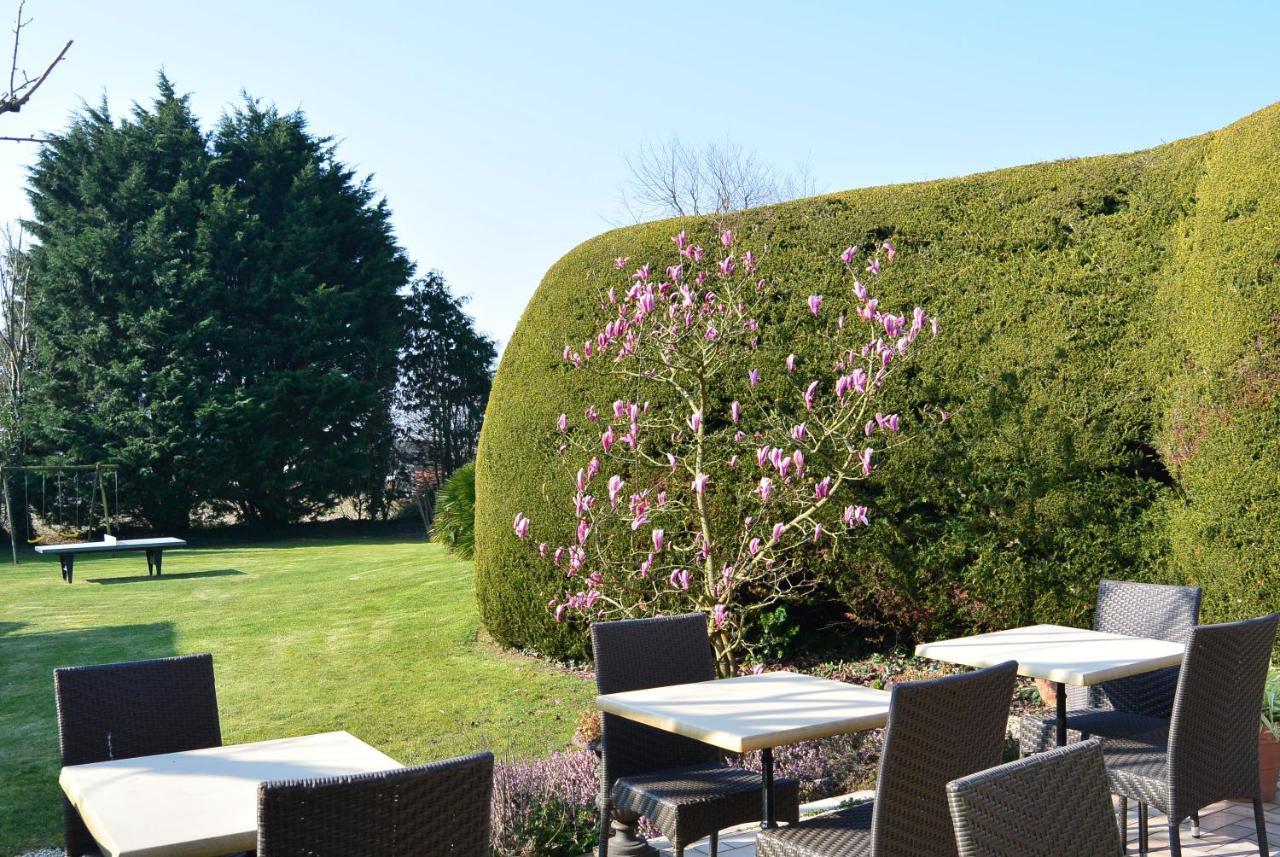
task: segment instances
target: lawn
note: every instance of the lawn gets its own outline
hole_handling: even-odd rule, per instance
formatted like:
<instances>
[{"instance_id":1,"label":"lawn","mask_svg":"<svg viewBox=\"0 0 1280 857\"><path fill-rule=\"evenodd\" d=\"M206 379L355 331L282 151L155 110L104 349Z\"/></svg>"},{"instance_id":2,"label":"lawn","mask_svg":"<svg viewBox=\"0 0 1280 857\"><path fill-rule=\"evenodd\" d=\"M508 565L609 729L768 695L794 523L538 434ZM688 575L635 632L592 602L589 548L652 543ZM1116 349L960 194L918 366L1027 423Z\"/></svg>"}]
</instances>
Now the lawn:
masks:
<instances>
[{"instance_id":1,"label":"lawn","mask_svg":"<svg viewBox=\"0 0 1280 857\"><path fill-rule=\"evenodd\" d=\"M57 782L57 739L51 671L57 665L98 663L206 651L214 655L224 742L236 743L343 728L406 764L490 748L501 757L539 756L568 742L578 713L590 705L592 685L541 662L501 652L479 639L471 563L454 559L437 546L410 540L311 539L171 552L166 555L164 578L148 579L141 554L79 558L74 586L61 583L56 560L34 559L0 569L0 854L60 843L61 811Z\"/></svg>"}]
</instances>

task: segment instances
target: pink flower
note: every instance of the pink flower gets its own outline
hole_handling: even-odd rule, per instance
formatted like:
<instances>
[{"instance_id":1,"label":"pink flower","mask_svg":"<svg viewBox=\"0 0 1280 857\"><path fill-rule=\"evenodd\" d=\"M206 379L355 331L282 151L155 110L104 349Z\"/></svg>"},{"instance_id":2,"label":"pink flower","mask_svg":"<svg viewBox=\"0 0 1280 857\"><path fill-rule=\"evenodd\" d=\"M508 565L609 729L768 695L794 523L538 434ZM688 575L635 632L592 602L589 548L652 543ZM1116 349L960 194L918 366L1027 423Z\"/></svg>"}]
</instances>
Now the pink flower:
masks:
<instances>
[{"instance_id":1,"label":"pink flower","mask_svg":"<svg viewBox=\"0 0 1280 857\"><path fill-rule=\"evenodd\" d=\"M823 536L824 531L821 522L815 525L812 539L814 543L819 543Z\"/></svg>"},{"instance_id":2,"label":"pink flower","mask_svg":"<svg viewBox=\"0 0 1280 857\"><path fill-rule=\"evenodd\" d=\"M616 509L618 504L621 491L625 483L621 476L616 474L610 477L607 484L611 507Z\"/></svg>"},{"instance_id":3,"label":"pink flower","mask_svg":"<svg viewBox=\"0 0 1280 857\"><path fill-rule=\"evenodd\" d=\"M804 439L807 435L807 425L804 421L793 426L790 431L790 434L793 440L800 441Z\"/></svg>"},{"instance_id":4,"label":"pink flower","mask_svg":"<svg viewBox=\"0 0 1280 857\"><path fill-rule=\"evenodd\" d=\"M735 431L734 438L734 443L740 443L744 440L746 436L745 432L739 430Z\"/></svg>"},{"instance_id":5,"label":"pink flower","mask_svg":"<svg viewBox=\"0 0 1280 857\"><path fill-rule=\"evenodd\" d=\"M744 270L748 273L753 273L756 267L758 261L752 252L748 250L743 253L742 260Z\"/></svg>"},{"instance_id":6,"label":"pink flower","mask_svg":"<svg viewBox=\"0 0 1280 857\"><path fill-rule=\"evenodd\" d=\"M603 449L606 454L610 452L612 446L616 439L613 427L609 426L601 437L601 441Z\"/></svg>"},{"instance_id":7,"label":"pink flower","mask_svg":"<svg viewBox=\"0 0 1280 857\"><path fill-rule=\"evenodd\" d=\"M846 265L851 264L858 251L857 246L849 246L841 253L840 258Z\"/></svg>"},{"instance_id":8,"label":"pink flower","mask_svg":"<svg viewBox=\"0 0 1280 857\"><path fill-rule=\"evenodd\" d=\"M888 260L891 262L896 258L897 254L896 248L891 241L885 241L882 246L886 254Z\"/></svg>"},{"instance_id":9,"label":"pink flower","mask_svg":"<svg viewBox=\"0 0 1280 857\"><path fill-rule=\"evenodd\" d=\"M614 262L614 266L615 270L623 270L625 267L630 257L617 257Z\"/></svg>"},{"instance_id":10,"label":"pink flower","mask_svg":"<svg viewBox=\"0 0 1280 857\"><path fill-rule=\"evenodd\" d=\"M716 604L713 613L713 624L715 629L721 629L725 623L727 617L725 604Z\"/></svg>"},{"instance_id":11,"label":"pink flower","mask_svg":"<svg viewBox=\"0 0 1280 857\"><path fill-rule=\"evenodd\" d=\"M810 295L808 298L808 306L810 311L815 317L819 315L823 299L822 295Z\"/></svg>"},{"instance_id":12,"label":"pink flower","mask_svg":"<svg viewBox=\"0 0 1280 857\"><path fill-rule=\"evenodd\" d=\"M741 416L741 404L736 400L731 403L730 410L731 421L735 424L739 423Z\"/></svg>"},{"instance_id":13,"label":"pink flower","mask_svg":"<svg viewBox=\"0 0 1280 857\"><path fill-rule=\"evenodd\" d=\"M864 427L864 433L866 437L871 437L876 427L876 423L875 420L868 420Z\"/></svg>"},{"instance_id":14,"label":"pink flower","mask_svg":"<svg viewBox=\"0 0 1280 857\"><path fill-rule=\"evenodd\" d=\"M593 457L588 464L586 475L588 481L598 474L601 468L601 464L598 458Z\"/></svg>"},{"instance_id":15,"label":"pink flower","mask_svg":"<svg viewBox=\"0 0 1280 857\"><path fill-rule=\"evenodd\" d=\"M728 277L732 275L736 268L732 255L730 255L718 263L717 269L720 277Z\"/></svg>"},{"instance_id":16,"label":"pink flower","mask_svg":"<svg viewBox=\"0 0 1280 857\"><path fill-rule=\"evenodd\" d=\"M772 480L766 476L761 478L756 493L758 493L763 502L767 502L772 492Z\"/></svg>"},{"instance_id":17,"label":"pink flower","mask_svg":"<svg viewBox=\"0 0 1280 857\"><path fill-rule=\"evenodd\" d=\"M807 388L803 396L806 410L812 411L817 390L819 386L819 381L813 380Z\"/></svg>"},{"instance_id":18,"label":"pink flower","mask_svg":"<svg viewBox=\"0 0 1280 857\"><path fill-rule=\"evenodd\" d=\"M822 500L829 498L831 491L831 482L830 477L825 477L815 485L815 499Z\"/></svg>"},{"instance_id":19,"label":"pink flower","mask_svg":"<svg viewBox=\"0 0 1280 857\"><path fill-rule=\"evenodd\" d=\"M567 431L568 425L568 418L566 413L561 413L558 418L557 423L558 430L563 433Z\"/></svg>"},{"instance_id":20,"label":"pink flower","mask_svg":"<svg viewBox=\"0 0 1280 857\"><path fill-rule=\"evenodd\" d=\"M555 549L553 556L553 563L557 566L559 566L563 558L565 550L562 546Z\"/></svg>"},{"instance_id":21,"label":"pink flower","mask_svg":"<svg viewBox=\"0 0 1280 857\"><path fill-rule=\"evenodd\" d=\"M516 513L513 523L513 529L518 539L525 540L528 534L530 525L530 519L525 516L521 513Z\"/></svg>"},{"instance_id":22,"label":"pink flower","mask_svg":"<svg viewBox=\"0 0 1280 857\"><path fill-rule=\"evenodd\" d=\"M683 251L688 245L688 240L685 231L683 230L671 239L675 244L678 251Z\"/></svg>"},{"instance_id":23,"label":"pink flower","mask_svg":"<svg viewBox=\"0 0 1280 857\"><path fill-rule=\"evenodd\" d=\"M586 418L593 423L598 420L598 413L594 405L588 407L586 411Z\"/></svg>"},{"instance_id":24,"label":"pink flower","mask_svg":"<svg viewBox=\"0 0 1280 857\"><path fill-rule=\"evenodd\" d=\"M689 588L690 574L687 570L677 569L672 571L669 577L669 581L672 587L686 590Z\"/></svg>"},{"instance_id":25,"label":"pink flower","mask_svg":"<svg viewBox=\"0 0 1280 857\"><path fill-rule=\"evenodd\" d=\"M860 302L867 300L868 292L864 284L855 279L853 287L853 290L856 297Z\"/></svg>"},{"instance_id":26,"label":"pink flower","mask_svg":"<svg viewBox=\"0 0 1280 857\"><path fill-rule=\"evenodd\" d=\"M880 428L896 433L900 430L900 416L896 414L885 415L877 413L875 418L877 423Z\"/></svg>"},{"instance_id":27,"label":"pink flower","mask_svg":"<svg viewBox=\"0 0 1280 857\"><path fill-rule=\"evenodd\" d=\"M729 460L727 465L731 468L736 468L739 463L739 456L735 454Z\"/></svg>"},{"instance_id":28,"label":"pink flower","mask_svg":"<svg viewBox=\"0 0 1280 857\"><path fill-rule=\"evenodd\" d=\"M757 466L763 468L769 462L770 446L766 445L757 449Z\"/></svg>"},{"instance_id":29,"label":"pink flower","mask_svg":"<svg viewBox=\"0 0 1280 857\"><path fill-rule=\"evenodd\" d=\"M750 386L754 388L760 383L760 369L752 369L748 371L748 378Z\"/></svg>"},{"instance_id":30,"label":"pink flower","mask_svg":"<svg viewBox=\"0 0 1280 857\"><path fill-rule=\"evenodd\" d=\"M795 370L797 356L793 353L786 358L785 365L787 373L793 373Z\"/></svg>"},{"instance_id":31,"label":"pink flower","mask_svg":"<svg viewBox=\"0 0 1280 857\"><path fill-rule=\"evenodd\" d=\"M872 259L866 270L873 275L878 275L880 272L880 264L878 259Z\"/></svg>"},{"instance_id":32,"label":"pink flower","mask_svg":"<svg viewBox=\"0 0 1280 857\"><path fill-rule=\"evenodd\" d=\"M554 617L556 622L563 622L567 609L567 604L560 604L554 608Z\"/></svg>"},{"instance_id":33,"label":"pink flower","mask_svg":"<svg viewBox=\"0 0 1280 857\"><path fill-rule=\"evenodd\" d=\"M652 531L652 540L654 551L659 553L663 550L665 542L663 529L658 528Z\"/></svg>"},{"instance_id":34,"label":"pink flower","mask_svg":"<svg viewBox=\"0 0 1280 857\"><path fill-rule=\"evenodd\" d=\"M803 452L799 449L797 449L792 452L791 460L795 467L796 468L797 476L799 476L803 473L805 465L805 460Z\"/></svg>"},{"instance_id":35,"label":"pink flower","mask_svg":"<svg viewBox=\"0 0 1280 857\"><path fill-rule=\"evenodd\" d=\"M869 379L867 372L861 368L857 368L851 374L851 382L854 390L860 393L867 393Z\"/></svg>"},{"instance_id":36,"label":"pink flower","mask_svg":"<svg viewBox=\"0 0 1280 857\"><path fill-rule=\"evenodd\" d=\"M548 554L548 546L545 542L538 544L538 551L541 558L546 558Z\"/></svg>"},{"instance_id":37,"label":"pink flower","mask_svg":"<svg viewBox=\"0 0 1280 857\"><path fill-rule=\"evenodd\" d=\"M720 238L722 245L727 248L731 246L733 243L734 238L733 233L730 229L726 229L721 233Z\"/></svg>"},{"instance_id":38,"label":"pink flower","mask_svg":"<svg viewBox=\"0 0 1280 857\"><path fill-rule=\"evenodd\" d=\"M708 474L698 473L693 479L691 487L695 494L702 495L705 493L709 478Z\"/></svg>"},{"instance_id":39,"label":"pink flower","mask_svg":"<svg viewBox=\"0 0 1280 857\"><path fill-rule=\"evenodd\" d=\"M577 532L577 536L579 544L585 544L590 532L591 528L589 521L585 518L581 518L578 523Z\"/></svg>"},{"instance_id":40,"label":"pink flower","mask_svg":"<svg viewBox=\"0 0 1280 857\"><path fill-rule=\"evenodd\" d=\"M700 411L695 411L688 419L688 423L691 429L696 432L702 427L703 421L702 415Z\"/></svg>"},{"instance_id":41,"label":"pink flower","mask_svg":"<svg viewBox=\"0 0 1280 857\"><path fill-rule=\"evenodd\" d=\"M677 466L678 460L676 456L673 453L669 452L666 455L669 465L671 472L675 472Z\"/></svg>"},{"instance_id":42,"label":"pink flower","mask_svg":"<svg viewBox=\"0 0 1280 857\"><path fill-rule=\"evenodd\" d=\"M760 538L756 537L751 539L748 546L749 552L753 556L760 552L762 543Z\"/></svg>"},{"instance_id":43,"label":"pink flower","mask_svg":"<svg viewBox=\"0 0 1280 857\"><path fill-rule=\"evenodd\" d=\"M774 543L778 542L781 538L785 529L785 525L779 522L775 524L772 529L770 541Z\"/></svg>"},{"instance_id":44,"label":"pink flower","mask_svg":"<svg viewBox=\"0 0 1280 857\"><path fill-rule=\"evenodd\" d=\"M872 462L873 450L871 447L866 447L862 452L859 457L862 464L862 468L864 475L868 475L872 472L873 468Z\"/></svg>"}]
</instances>

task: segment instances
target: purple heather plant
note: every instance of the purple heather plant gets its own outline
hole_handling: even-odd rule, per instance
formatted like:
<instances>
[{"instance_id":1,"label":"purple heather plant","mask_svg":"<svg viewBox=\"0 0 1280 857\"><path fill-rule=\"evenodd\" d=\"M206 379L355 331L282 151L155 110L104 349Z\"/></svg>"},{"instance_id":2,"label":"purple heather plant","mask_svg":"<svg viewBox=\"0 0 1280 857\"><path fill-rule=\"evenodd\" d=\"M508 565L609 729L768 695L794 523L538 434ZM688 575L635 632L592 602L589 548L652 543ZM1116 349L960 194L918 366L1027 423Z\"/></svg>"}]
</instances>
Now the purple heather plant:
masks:
<instances>
[{"instance_id":1,"label":"purple heather plant","mask_svg":"<svg viewBox=\"0 0 1280 857\"><path fill-rule=\"evenodd\" d=\"M562 356L572 370L596 372L615 382L619 394L611 406L590 406L584 423L563 414L547 416L553 443L573 488L571 528L560 522L539 522L549 531L576 533L570 544L552 547L531 537L540 525L519 512L512 523L516 537L533 545L560 570L567 588L547 604L556 621L631 618L697 610L706 614L721 676L733 675L752 645L743 635L752 618L812 584L804 575L805 557L864 530L872 519L859 487L902 439L903 417L875 410L886 384L926 330L937 333L937 321L919 307L901 316L884 310L872 294L881 271L899 252L889 241L865 253L852 246L838 256L851 283L847 294L809 294L800 317L829 351L788 356L783 366L760 366L755 355L763 337L794 337L796 330L770 328L770 281L760 271L761 261L726 228L711 251L694 244L683 231L673 238L676 258L669 266L644 264L606 291L599 304L604 319L597 333L579 345L566 345ZM636 391L650 385L666 390L675 407L655 407ZM735 471L753 462L759 473L739 498ZM720 395L747 383L721 414ZM780 384L794 400L781 409L775 395ZM745 512L731 517L716 511L734 504ZM629 260L620 257L613 268L625 272ZM803 422L786 418L803 409ZM771 375L779 383L760 388Z\"/></svg>"}]
</instances>

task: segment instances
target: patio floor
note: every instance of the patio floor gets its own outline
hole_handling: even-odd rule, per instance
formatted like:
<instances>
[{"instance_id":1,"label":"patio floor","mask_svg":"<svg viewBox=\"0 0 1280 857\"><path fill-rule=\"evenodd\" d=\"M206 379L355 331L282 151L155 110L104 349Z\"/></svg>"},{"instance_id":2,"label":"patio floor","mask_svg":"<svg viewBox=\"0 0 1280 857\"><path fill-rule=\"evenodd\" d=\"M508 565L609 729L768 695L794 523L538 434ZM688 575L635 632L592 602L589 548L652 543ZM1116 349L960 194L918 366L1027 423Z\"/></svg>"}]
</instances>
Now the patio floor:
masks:
<instances>
[{"instance_id":1,"label":"patio floor","mask_svg":"<svg viewBox=\"0 0 1280 857\"><path fill-rule=\"evenodd\" d=\"M1251 804L1224 801L1207 808L1201 815L1202 836L1198 839L1191 838L1189 823L1184 822L1181 835L1182 857L1251 857L1258 854ZM720 839L719 854L729 857L755 857L755 828L749 828L723 834ZM1151 857L1170 854L1164 816L1153 812L1150 821ZM1270 852L1273 857L1280 857L1280 802L1268 803L1266 813ZM1129 814L1129 855L1137 855L1137 810L1131 807ZM707 844L705 840L686 850L686 855L708 855ZM653 840L652 845L660 848L663 857L673 854L664 840ZM808 805L804 808L811 816L811 809L827 809L831 802L823 801L820 806Z\"/></svg>"}]
</instances>

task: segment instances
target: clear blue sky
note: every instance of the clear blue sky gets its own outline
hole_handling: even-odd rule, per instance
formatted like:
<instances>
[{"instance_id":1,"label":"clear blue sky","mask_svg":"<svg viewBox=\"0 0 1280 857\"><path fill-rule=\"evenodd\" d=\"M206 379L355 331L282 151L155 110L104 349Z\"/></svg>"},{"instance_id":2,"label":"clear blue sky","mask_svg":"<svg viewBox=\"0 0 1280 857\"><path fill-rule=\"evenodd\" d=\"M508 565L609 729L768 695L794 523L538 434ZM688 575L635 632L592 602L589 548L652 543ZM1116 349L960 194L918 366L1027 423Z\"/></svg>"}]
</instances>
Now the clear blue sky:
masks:
<instances>
[{"instance_id":1,"label":"clear blue sky","mask_svg":"<svg viewBox=\"0 0 1280 857\"><path fill-rule=\"evenodd\" d=\"M1137 149L1216 128L1280 99L1280 4L1139 2L1007 3L716 2L364 2L112 0L30 0L31 26L22 57L33 71L68 38L76 38L70 57L22 114L0 117L0 134L60 128L81 99L96 102L105 92L117 113L153 95L156 72L162 66L208 124L244 89L283 108L302 107L316 131L341 139L340 157L373 176L394 211L397 234L421 268L440 268L458 293L469 294L481 328L505 342L546 268L570 248L616 221L625 157L641 143L679 135L689 143L728 139L783 167L807 160L822 191L955 175L1042 160ZM25 216L24 169L35 147L0 143L0 219ZM0 0L0 12L10 15L14 0Z\"/></svg>"}]
</instances>

